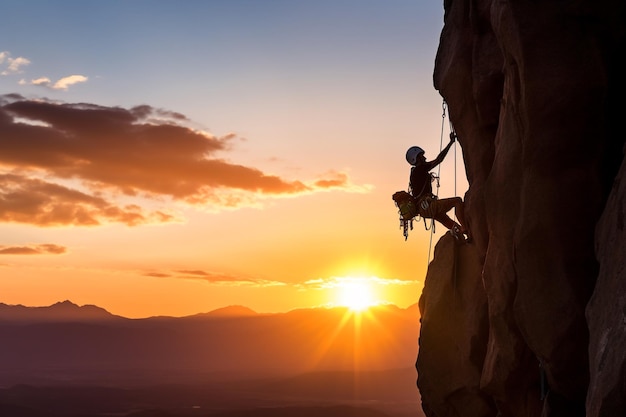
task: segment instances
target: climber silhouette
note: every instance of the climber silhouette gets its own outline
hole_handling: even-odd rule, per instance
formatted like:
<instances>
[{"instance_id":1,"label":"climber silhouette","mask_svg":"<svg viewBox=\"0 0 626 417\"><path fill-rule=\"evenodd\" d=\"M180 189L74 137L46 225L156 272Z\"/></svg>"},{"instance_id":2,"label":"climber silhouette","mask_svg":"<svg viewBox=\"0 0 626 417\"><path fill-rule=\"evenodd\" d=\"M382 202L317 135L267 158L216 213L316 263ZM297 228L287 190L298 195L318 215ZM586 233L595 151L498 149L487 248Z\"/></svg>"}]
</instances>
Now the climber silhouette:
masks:
<instances>
[{"instance_id":1,"label":"climber silhouette","mask_svg":"<svg viewBox=\"0 0 626 417\"><path fill-rule=\"evenodd\" d=\"M456 139L456 135L453 131L450 135L450 141L447 145L433 161L426 161L424 150L417 146L413 146L408 149L406 153L406 160L412 166L410 176L409 187L411 194L418 203L419 214L425 218L433 218L449 229L455 238L470 241L471 239L465 222L464 211L464 203L460 197L455 197L442 199L438 199L432 192L432 185L433 175L429 172L442 162ZM447 214L453 207L460 224L451 219ZM468 235L466 239L464 235Z\"/></svg>"}]
</instances>

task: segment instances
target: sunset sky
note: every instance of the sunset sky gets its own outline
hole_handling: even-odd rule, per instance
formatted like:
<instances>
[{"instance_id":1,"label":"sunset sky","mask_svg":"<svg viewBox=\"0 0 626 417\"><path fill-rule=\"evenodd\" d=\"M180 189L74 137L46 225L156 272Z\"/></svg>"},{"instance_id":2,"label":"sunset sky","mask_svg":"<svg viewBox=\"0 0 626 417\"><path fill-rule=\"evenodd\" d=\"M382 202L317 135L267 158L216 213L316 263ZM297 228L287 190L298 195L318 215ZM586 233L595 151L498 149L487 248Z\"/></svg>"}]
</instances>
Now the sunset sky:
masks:
<instances>
[{"instance_id":1,"label":"sunset sky","mask_svg":"<svg viewBox=\"0 0 626 417\"><path fill-rule=\"evenodd\" d=\"M225 0L197 1L117 0L101 2L7 0L0 6L0 194L0 303L42 306L68 299L80 305L95 304L127 318L160 315L184 316L231 305L244 305L258 312L275 312L340 303L342 291L359 281L368 282L373 302L389 302L405 308L419 299L428 260L430 235L420 221L405 242L391 194L407 187L409 170L403 154L410 145L421 145L432 160L440 149L442 100L432 84L433 65L443 20L443 2L414 0ZM466 189L459 145L442 164L440 196L453 196L456 155L458 196ZM435 240L445 231L438 227Z\"/></svg>"}]
</instances>

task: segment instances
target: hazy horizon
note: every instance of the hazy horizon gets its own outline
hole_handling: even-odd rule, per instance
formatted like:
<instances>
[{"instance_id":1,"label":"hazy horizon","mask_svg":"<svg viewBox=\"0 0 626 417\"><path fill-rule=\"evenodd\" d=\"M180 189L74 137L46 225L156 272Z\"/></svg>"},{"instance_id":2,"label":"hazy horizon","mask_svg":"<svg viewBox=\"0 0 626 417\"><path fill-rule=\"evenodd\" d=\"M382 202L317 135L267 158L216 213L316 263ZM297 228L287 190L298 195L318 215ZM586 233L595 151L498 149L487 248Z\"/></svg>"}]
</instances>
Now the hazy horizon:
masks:
<instances>
[{"instance_id":1,"label":"hazy horizon","mask_svg":"<svg viewBox=\"0 0 626 417\"><path fill-rule=\"evenodd\" d=\"M392 303L382 303L370 305L359 311L353 310L350 306L335 304L337 305L325 305L294 308L289 310L269 312L261 311L256 311L247 306L239 304L231 304L217 307L207 311L200 311L182 316L176 316L160 315L140 317L129 317L117 314L100 305L90 304L78 304L69 299L65 299L46 305L9 304L0 300L0 306L15 307L22 307L36 309L43 309L65 305L71 305L78 308L87 307L95 307L103 310L112 315L130 319L141 319L155 317L160 317L183 318L191 316L231 311L235 313L240 309L239 313L248 312L258 315L265 315L282 314L300 310L331 309L336 309L345 310L357 314L366 313L368 310L387 307L397 308L401 310L417 309L417 302L405 307L398 306Z\"/></svg>"},{"instance_id":2,"label":"hazy horizon","mask_svg":"<svg viewBox=\"0 0 626 417\"><path fill-rule=\"evenodd\" d=\"M353 407L338 415L372 413L399 417L419 414L419 394L415 385L416 373L413 363L417 354L419 323L416 309L373 307L357 312L346 307L291 310L285 313L228 315L201 314L177 318L158 316L141 319L130 319L112 315L94 306L78 306L66 301L48 307L0 306L0 369L0 412L5 409L11 415L56 417L81 415L102 416L112 413L128 415L132 412L162 412L171 417L212 416L224 411L258 414L255 410L272 409L289 416L300 416L308 406L328 416L334 413L329 407Z\"/></svg>"}]
</instances>

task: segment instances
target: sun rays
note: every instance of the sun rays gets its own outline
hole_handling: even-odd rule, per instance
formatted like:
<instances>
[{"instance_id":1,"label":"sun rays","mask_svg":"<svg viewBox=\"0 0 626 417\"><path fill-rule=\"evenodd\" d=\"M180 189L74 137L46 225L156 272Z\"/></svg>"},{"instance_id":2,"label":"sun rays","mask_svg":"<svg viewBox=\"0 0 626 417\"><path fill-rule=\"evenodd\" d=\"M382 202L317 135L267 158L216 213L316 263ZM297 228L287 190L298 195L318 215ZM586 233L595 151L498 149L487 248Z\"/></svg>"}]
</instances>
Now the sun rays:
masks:
<instances>
[{"instance_id":1,"label":"sun rays","mask_svg":"<svg viewBox=\"0 0 626 417\"><path fill-rule=\"evenodd\" d=\"M347 307L354 312L361 312L373 306L382 303L375 291L372 278L356 277L342 277L337 279L336 288L336 305Z\"/></svg>"}]
</instances>

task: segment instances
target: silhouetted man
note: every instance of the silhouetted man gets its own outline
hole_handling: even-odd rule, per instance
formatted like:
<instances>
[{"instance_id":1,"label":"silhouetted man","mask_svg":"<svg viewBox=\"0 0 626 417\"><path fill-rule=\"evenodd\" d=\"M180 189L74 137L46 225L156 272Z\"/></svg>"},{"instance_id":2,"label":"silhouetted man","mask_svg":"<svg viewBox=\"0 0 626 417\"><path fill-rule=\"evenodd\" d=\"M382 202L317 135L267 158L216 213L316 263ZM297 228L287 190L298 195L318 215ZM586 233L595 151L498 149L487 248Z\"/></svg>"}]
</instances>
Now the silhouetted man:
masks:
<instances>
[{"instance_id":1,"label":"silhouetted man","mask_svg":"<svg viewBox=\"0 0 626 417\"><path fill-rule=\"evenodd\" d=\"M419 215L425 218L433 218L449 229L455 238L460 239L467 235L468 242L470 238L466 225L464 214L464 203L460 197L455 197L442 199L438 199L432 192L432 184L433 177L430 171L442 162L456 139L456 134L450 133L450 141L447 145L433 161L426 161L424 150L417 146L413 146L406 151L406 161L412 166L411 171L409 184L411 195L414 197L418 204ZM446 213L455 207L455 212L460 224L451 219Z\"/></svg>"}]
</instances>

